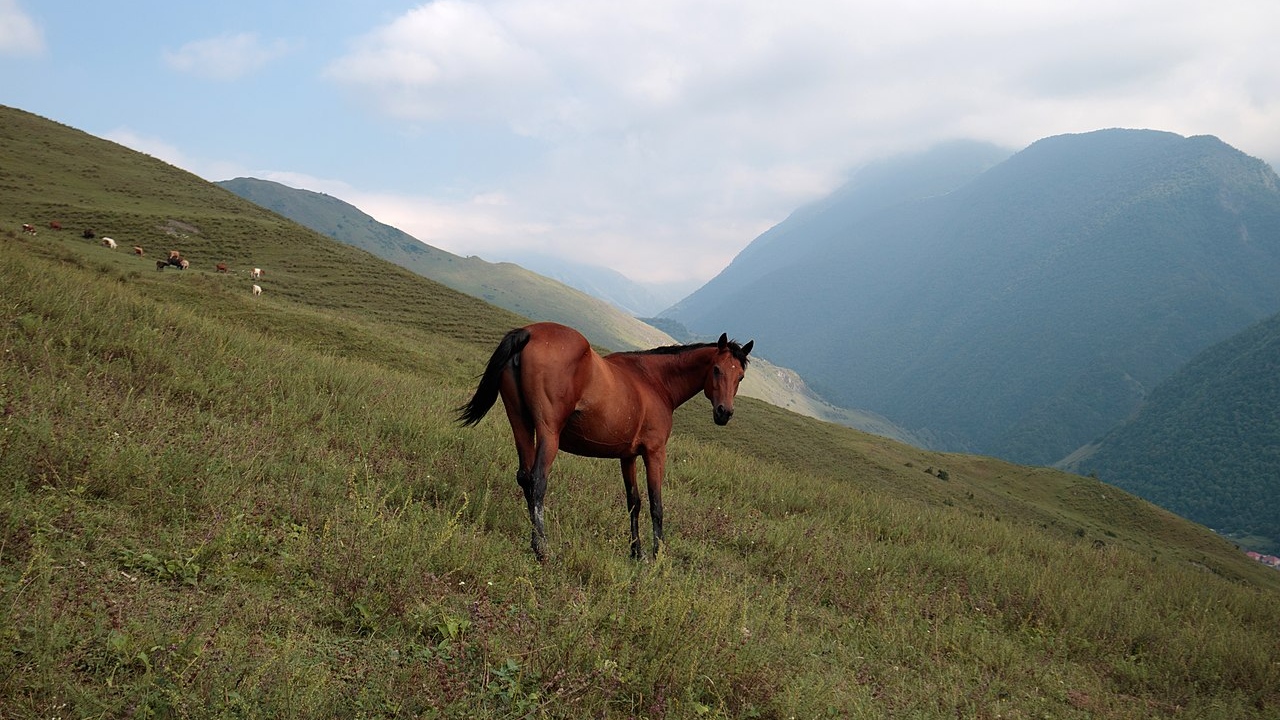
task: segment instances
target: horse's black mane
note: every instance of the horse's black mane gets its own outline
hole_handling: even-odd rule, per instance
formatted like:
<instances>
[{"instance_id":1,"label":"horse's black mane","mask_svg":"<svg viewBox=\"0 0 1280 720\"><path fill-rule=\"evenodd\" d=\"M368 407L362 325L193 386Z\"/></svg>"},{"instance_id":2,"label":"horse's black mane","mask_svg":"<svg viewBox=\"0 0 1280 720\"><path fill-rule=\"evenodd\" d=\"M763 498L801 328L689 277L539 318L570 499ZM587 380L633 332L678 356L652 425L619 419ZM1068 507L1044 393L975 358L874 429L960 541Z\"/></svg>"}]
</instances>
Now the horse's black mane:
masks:
<instances>
[{"instance_id":1,"label":"horse's black mane","mask_svg":"<svg viewBox=\"0 0 1280 720\"><path fill-rule=\"evenodd\" d=\"M663 346L648 349L629 351L624 351L617 354L638 355L675 355L695 350L711 347L717 347L719 343L713 342ZM745 371L749 361L747 354L743 352L742 345L735 340L730 340L727 344L727 348Z\"/></svg>"}]
</instances>

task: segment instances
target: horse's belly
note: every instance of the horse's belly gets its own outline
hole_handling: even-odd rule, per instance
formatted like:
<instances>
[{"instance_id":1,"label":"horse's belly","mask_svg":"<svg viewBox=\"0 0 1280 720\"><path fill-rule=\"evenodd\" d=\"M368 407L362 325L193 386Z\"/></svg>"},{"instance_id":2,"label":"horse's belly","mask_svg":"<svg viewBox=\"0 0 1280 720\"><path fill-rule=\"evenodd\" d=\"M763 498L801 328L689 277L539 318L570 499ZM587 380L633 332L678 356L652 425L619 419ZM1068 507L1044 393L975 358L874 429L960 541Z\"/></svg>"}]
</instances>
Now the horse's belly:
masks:
<instances>
[{"instance_id":1,"label":"horse's belly","mask_svg":"<svg viewBox=\"0 0 1280 720\"><path fill-rule=\"evenodd\" d=\"M561 433L559 449L576 455L601 458L618 458L638 455L638 449L634 432L626 433L597 425L593 427L572 417Z\"/></svg>"}]
</instances>

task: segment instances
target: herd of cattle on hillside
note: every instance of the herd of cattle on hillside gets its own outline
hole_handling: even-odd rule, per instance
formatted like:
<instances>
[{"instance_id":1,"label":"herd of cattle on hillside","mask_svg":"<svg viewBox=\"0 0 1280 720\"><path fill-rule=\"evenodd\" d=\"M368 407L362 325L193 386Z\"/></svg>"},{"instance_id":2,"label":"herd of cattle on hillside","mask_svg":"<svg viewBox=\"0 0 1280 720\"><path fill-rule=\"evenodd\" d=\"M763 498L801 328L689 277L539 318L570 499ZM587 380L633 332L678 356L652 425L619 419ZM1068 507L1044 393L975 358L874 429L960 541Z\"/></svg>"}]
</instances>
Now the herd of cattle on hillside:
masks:
<instances>
[{"instance_id":1,"label":"herd of cattle on hillside","mask_svg":"<svg viewBox=\"0 0 1280 720\"><path fill-rule=\"evenodd\" d=\"M167 259L156 259L155 264L157 271L162 271L168 267L174 267L184 271L190 267L190 262L177 250L170 250ZM250 276L254 283L251 288L253 296L260 296L263 292L261 286L256 283L264 276L261 268L255 267L250 272ZM119 245L113 238L102 236L99 243L105 248L112 250L118 249ZM82 230L82 237L87 240L93 240L98 238L96 231L90 228ZM38 231L34 225L23 223L22 228L23 234L36 235ZM219 273L230 273L229 266L224 262L218 262L215 267L215 271ZM133 245L132 253L140 258L146 254L143 246ZM50 221L49 226L51 230L60 231L64 228L59 221Z\"/></svg>"}]
</instances>

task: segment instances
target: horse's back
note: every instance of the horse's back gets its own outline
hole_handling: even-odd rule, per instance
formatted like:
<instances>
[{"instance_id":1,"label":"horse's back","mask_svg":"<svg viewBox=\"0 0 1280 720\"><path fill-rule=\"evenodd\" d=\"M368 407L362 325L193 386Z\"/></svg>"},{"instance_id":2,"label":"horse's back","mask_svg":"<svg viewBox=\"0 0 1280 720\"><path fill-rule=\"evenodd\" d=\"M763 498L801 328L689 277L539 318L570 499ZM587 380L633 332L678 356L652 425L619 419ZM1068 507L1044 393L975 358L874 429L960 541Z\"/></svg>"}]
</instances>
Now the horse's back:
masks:
<instances>
[{"instance_id":1,"label":"horse's back","mask_svg":"<svg viewBox=\"0 0 1280 720\"><path fill-rule=\"evenodd\" d=\"M589 348L589 342L580 332L573 328L559 323L547 321L528 324L524 329L530 333L531 339L541 343L558 345Z\"/></svg>"}]
</instances>

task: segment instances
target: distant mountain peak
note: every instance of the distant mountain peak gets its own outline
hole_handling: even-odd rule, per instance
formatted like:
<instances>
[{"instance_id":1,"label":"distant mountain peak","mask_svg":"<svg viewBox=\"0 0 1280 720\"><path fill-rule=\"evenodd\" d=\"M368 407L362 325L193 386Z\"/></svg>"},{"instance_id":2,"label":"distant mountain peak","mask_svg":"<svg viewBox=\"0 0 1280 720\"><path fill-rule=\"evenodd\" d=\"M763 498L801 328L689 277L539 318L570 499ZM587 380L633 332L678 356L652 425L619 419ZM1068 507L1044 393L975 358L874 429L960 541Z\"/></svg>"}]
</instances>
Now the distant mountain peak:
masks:
<instances>
[{"instance_id":1,"label":"distant mountain peak","mask_svg":"<svg viewBox=\"0 0 1280 720\"><path fill-rule=\"evenodd\" d=\"M1167 131L1114 129L1042 138L1016 154L966 144L868 165L829 197L803 208L750 243L719 276L663 314L697 332L725 325L744 328L773 349L773 359L800 372L812 388L837 404L875 411L944 449L975 451L1033 463L1054 462L1130 415L1143 393L1204 347L1280 308L1280 200L1274 170L1211 136L1183 137Z\"/></svg>"}]
</instances>

